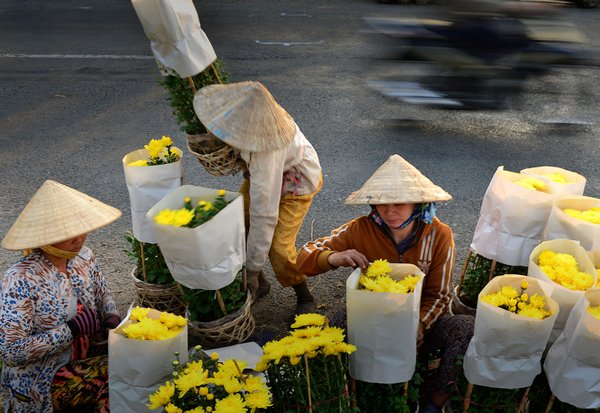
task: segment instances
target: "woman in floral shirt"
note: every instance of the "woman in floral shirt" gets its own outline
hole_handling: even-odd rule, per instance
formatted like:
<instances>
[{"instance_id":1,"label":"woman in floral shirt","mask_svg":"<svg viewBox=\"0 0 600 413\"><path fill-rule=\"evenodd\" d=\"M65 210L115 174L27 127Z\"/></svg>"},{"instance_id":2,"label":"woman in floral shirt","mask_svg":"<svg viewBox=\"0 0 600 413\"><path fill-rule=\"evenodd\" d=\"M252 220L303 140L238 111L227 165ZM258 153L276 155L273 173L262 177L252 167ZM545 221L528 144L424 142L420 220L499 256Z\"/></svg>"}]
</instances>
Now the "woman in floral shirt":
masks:
<instances>
[{"instance_id":1,"label":"woman in floral shirt","mask_svg":"<svg viewBox=\"0 0 600 413\"><path fill-rule=\"evenodd\" d=\"M3 240L2 245L5 249L24 250L25 256L4 274L0 296L0 352L3 363L0 386L4 412L48 412L69 408L81 411L108 411L107 355L93 355L98 346L93 345L110 328L116 327L120 321L114 300L108 290L106 282L91 250L83 246L88 232L113 222L121 215L120 211L69 187L50 180L44 183L29 202Z\"/></svg>"}]
</instances>

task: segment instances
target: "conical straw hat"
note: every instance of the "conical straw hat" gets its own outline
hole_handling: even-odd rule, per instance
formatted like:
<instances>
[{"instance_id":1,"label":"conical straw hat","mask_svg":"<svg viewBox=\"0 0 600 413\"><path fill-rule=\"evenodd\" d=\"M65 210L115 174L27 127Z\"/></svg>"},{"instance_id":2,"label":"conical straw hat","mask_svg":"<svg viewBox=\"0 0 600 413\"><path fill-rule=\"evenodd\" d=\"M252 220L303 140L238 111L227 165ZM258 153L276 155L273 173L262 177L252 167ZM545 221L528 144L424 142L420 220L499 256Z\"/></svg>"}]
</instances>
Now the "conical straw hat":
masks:
<instances>
[{"instance_id":1,"label":"conical straw hat","mask_svg":"<svg viewBox=\"0 0 600 413\"><path fill-rule=\"evenodd\" d=\"M361 188L346 198L346 204L390 204L413 203L421 203L451 200L451 195L433 183L417 169L399 155L392 155L365 183Z\"/></svg>"},{"instance_id":2,"label":"conical straw hat","mask_svg":"<svg viewBox=\"0 0 600 413\"><path fill-rule=\"evenodd\" d=\"M10 250L31 249L64 241L89 232L112 223L121 216L121 211L72 188L51 180L47 180L32 197L2 241L1 246Z\"/></svg>"},{"instance_id":3,"label":"conical straw hat","mask_svg":"<svg viewBox=\"0 0 600 413\"><path fill-rule=\"evenodd\" d=\"M270 93L261 83L254 81L247 81L230 84L217 84L206 86L196 92L193 102L194 109L198 117L205 127L220 139L237 149L255 152L269 151L281 148L293 140L296 132L296 125L290 114L278 104Z\"/></svg>"}]
</instances>

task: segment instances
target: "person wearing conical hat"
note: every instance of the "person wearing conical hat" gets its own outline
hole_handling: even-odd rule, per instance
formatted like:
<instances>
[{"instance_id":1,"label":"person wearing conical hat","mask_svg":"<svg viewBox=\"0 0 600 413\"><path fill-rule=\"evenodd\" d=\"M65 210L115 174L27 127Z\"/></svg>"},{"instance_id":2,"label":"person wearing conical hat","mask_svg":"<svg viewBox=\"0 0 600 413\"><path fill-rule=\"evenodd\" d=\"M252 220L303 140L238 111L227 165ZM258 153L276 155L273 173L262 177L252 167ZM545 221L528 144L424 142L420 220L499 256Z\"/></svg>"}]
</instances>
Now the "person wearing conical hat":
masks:
<instances>
[{"instance_id":1,"label":"person wearing conical hat","mask_svg":"<svg viewBox=\"0 0 600 413\"><path fill-rule=\"evenodd\" d=\"M318 155L288 112L280 106L266 88L260 82L248 81L236 83L205 86L196 93L193 104L197 116L211 133L238 152L245 165L244 181L240 189L244 197L247 241L247 258L246 265L248 285L252 295L256 299L268 292L270 285L263 272L265 261L269 258L278 281L284 287L293 287L297 297L296 314L314 312L316 308L315 301L308 287L305 275L298 270L296 263L296 237L316 193L320 191L322 184L322 176Z\"/></svg>"},{"instance_id":2,"label":"person wearing conical hat","mask_svg":"<svg viewBox=\"0 0 600 413\"><path fill-rule=\"evenodd\" d=\"M72 188L48 179L32 197L1 242L2 247L9 250L23 250L25 256L7 270L2 281L0 296L0 353L3 363L0 382L3 412L32 413L60 410L108 412L108 360L106 348L99 345L106 340L108 329L116 327L120 322L118 311L99 266L91 250L83 245L87 234L113 222L121 216L120 211Z\"/></svg>"},{"instance_id":3,"label":"person wearing conical hat","mask_svg":"<svg viewBox=\"0 0 600 413\"><path fill-rule=\"evenodd\" d=\"M416 339L420 355L426 356L435 349L441 349L441 364L434 381L430 399L421 411L428 413L441 412L441 408L450 397L449 384L455 380L459 372L456 367L457 357L465 352L473 333L474 321L472 316L451 316L449 312L455 255L455 247L451 228L440 221L436 215L436 202L447 201L452 198L447 192L432 182L411 164L398 155L393 155L371 176L361 188L347 197L346 204L369 205L371 209L369 214L352 220L332 231L330 235L307 243L299 250L297 263L300 269L309 276L321 274L339 267L367 268L375 260L384 259L391 263L408 263L416 265L425 275L421 299L419 333ZM345 311L337 315L345 326Z\"/></svg>"}]
</instances>

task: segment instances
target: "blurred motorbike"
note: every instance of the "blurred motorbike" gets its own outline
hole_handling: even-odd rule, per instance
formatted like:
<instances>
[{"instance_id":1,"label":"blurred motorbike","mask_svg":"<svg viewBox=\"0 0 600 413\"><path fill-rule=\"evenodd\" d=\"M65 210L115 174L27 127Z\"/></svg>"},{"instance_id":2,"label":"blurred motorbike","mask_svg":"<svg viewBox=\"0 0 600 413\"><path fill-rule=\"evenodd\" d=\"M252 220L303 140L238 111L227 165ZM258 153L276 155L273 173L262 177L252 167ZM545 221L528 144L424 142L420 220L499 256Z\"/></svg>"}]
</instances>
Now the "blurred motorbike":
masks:
<instances>
[{"instance_id":1,"label":"blurred motorbike","mask_svg":"<svg viewBox=\"0 0 600 413\"><path fill-rule=\"evenodd\" d=\"M577 66L597 66L598 60L595 52L587 46L587 39L571 24L554 13L529 13L467 13L456 19L449 18L440 20L381 17L365 18L367 23L375 33L382 34L393 39L396 49L397 73L403 73L402 62L423 62L435 66L433 73L422 71L413 82L397 78L368 81L368 85L386 96L411 104L450 109L499 109L504 107L508 98L522 94L526 80L543 75L555 67L568 65Z\"/></svg>"}]
</instances>

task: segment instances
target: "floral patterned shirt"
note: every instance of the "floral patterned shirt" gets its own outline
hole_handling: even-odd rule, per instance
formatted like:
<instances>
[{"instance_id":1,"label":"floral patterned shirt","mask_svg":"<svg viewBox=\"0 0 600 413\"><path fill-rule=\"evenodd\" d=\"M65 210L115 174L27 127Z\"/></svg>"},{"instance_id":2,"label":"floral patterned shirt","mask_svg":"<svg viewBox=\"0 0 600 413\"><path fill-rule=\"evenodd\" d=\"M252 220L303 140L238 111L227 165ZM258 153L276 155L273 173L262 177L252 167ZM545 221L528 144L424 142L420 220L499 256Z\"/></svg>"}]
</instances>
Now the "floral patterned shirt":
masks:
<instances>
[{"instance_id":1,"label":"floral patterned shirt","mask_svg":"<svg viewBox=\"0 0 600 413\"><path fill-rule=\"evenodd\" d=\"M77 256L67 261L67 275L61 272L37 249L8 269L3 278L0 296L0 352L3 362L2 373L0 377L0 390L4 411L19 412L52 412L50 389L56 367L57 356L71 346L73 338L67 325L69 300L74 294L80 303L97 312L100 321L113 314L118 315L115 302L107 287L106 281L90 249L83 247Z\"/></svg>"}]
</instances>

